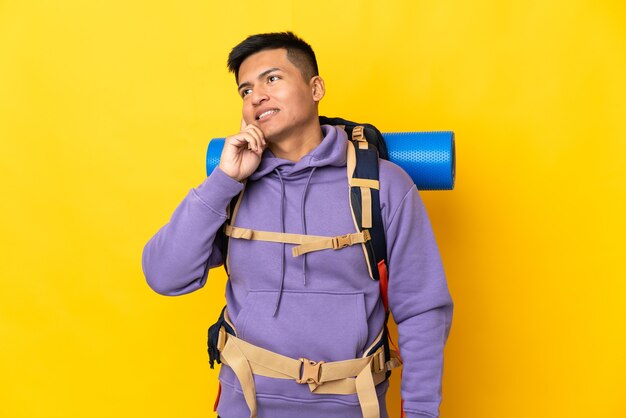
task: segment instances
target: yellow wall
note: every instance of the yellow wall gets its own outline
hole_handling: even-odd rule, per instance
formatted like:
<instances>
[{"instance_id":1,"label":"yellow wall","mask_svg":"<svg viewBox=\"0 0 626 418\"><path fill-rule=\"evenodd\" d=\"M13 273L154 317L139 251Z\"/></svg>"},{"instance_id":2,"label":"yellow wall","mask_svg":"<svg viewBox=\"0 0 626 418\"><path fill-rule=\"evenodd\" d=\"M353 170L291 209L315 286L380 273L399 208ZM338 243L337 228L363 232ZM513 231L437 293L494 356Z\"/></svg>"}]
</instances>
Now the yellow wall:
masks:
<instances>
[{"instance_id":1,"label":"yellow wall","mask_svg":"<svg viewBox=\"0 0 626 418\"><path fill-rule=\"evenodd\" d=\"M177 298L160 297L146 287L139 262L143 245L168 217L190 188L202 182L205 146L211 137L232 133L239 125L240 100L224 62L231 47L250 33L291 29L314 45L328 90L321 112L376 123L383 131L452 129L457 134L458 174L456 191L423 193L439 243L456 304L455 319L446 354L442 418L625 417L626 331L624 248L625 221L626 11L623 1L397 1L276 1L272 2L9 0L0 2L0 173L2 178L0 292L0 417L206 417L213 403L217 374L206 365L205 330L223 304L223 278L194 294ZM398 395L390 395L392 412L398 409Z\"/></svg>"}]
</instances>

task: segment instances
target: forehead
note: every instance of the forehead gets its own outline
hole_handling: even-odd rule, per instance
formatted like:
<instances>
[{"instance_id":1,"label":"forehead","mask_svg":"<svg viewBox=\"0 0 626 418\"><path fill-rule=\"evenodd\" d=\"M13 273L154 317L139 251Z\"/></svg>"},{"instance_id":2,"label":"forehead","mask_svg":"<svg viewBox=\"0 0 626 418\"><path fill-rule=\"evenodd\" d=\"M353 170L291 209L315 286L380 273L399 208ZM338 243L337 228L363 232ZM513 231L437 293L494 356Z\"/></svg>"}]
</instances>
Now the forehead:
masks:
<instances>
[{"instance_id":1,"label":"forehead","mask_svg":"<svg viewBox=\"0 0 626 418\"><path fill-rule=\"evenodd\" d=\"M240 66L238 76L238 82L241 83L253 80L260 74L270 68L278 68L286 72L297 71L297 68L291 63L287 57L287 50L282 48L278 49L263 50L251 55L244 60Z\"/></svg>"}]
</instances>

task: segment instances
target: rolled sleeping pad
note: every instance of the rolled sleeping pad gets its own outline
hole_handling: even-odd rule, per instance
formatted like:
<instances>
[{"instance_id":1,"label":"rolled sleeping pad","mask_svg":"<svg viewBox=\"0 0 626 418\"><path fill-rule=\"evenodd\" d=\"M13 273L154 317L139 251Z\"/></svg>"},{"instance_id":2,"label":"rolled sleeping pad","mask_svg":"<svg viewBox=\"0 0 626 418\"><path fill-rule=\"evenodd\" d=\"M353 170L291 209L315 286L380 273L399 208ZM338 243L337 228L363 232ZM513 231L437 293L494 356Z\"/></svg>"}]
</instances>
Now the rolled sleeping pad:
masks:
<instances>
[{"instance_id":1,"label":"rolled sleeping pad","mask_svg":"<svg viewBox=\"0 0 626 418\"><path fill-rule=\"evenodd\" d=\"M412 179L419 190L453 190L455 182L455 148L454 133L450 131L440 131L438 132L411 132L383 133L386 142L390 160L404 169ZM224 138L214 138L209 142L206 158L206 171L208 176L219 163L224 142Z\"/></svg>"}]
</instances>

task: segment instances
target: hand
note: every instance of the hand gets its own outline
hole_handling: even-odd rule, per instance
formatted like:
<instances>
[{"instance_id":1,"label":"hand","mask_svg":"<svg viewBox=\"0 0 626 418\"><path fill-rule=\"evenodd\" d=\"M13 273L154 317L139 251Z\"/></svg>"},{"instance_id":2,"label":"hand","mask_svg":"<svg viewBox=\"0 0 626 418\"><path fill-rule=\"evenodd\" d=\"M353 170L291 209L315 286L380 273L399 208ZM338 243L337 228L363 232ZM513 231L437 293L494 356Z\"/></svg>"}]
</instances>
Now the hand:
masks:
<instances>
[{"instance_id":1,"label":"hand","mask_svg":"<svg viewBox=\"0 0 626 418\"><path fill-rule=\"evenodd\" d=\"M266 146L264 135L260 128L252 124L248 124L242 119L240 133L226 137L220 160L219 167L225 174L240 182L246 179L254 172L261 162L261 156Z\"/></svg>"}]
</instances>

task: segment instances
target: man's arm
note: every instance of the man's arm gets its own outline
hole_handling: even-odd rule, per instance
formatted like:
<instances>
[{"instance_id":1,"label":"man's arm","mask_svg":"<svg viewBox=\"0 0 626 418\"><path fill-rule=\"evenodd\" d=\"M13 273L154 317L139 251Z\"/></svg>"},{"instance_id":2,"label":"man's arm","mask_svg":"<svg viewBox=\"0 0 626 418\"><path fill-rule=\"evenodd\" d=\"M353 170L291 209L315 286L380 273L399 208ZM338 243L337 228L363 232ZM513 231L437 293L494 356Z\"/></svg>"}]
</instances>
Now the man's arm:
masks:
<instances>
[{"instance_id":1,"label":"man's arm","mask_svg":"<svg viewBox=\"0 0 626 418\"><path fill-rule=\"evenodd\" d=\"M451 323L453 307L439 253L427 214L417 190L414 185L404 197L391 218L387 231L389 262L389 304L398 327L400 352L404 362L401 387L401 391L407 418L430 418L439 416L443 367L443 353Z\"/></svg>"},{"instance_id":2,"label":"man's arm","mask_svg":"<svg viewBox=\"0 0 626 418\"><path fill-rule=\"evenodd\" d=\"M191 190L174 212L169 222L157 232L145 246L142 260L143 270L150 287L158 293L166 295L178 295L188 293L200 288L205 284L209 268L221 265L223 261L221 251L216 239L227 217L227 207L233 197L242 190L243 184L229 177L217 167L210 176L199 186Z\"/></svg>"},{"instance_id":3,"label":"man's arm","mask_svg":"<svg viewBox=\"0 0 626 418\"><path fill-rule=\"evenodd\" d=\"M226 138L219 165L198 188L192 189L175 211L169 223L162 228L145 246L142 260L143 270L149 285L156 292L167 295L179 295L197 290L205 284L209 268L221 265L223 261L220 246L215 241L227 216L227 207L233 197L240 193L244 186L241 182L254 172L260 163L262 153L266 146L264 135L260 129L253 125L247 125L242 119L241 132Z\"/></svg>"}]
</instances>

